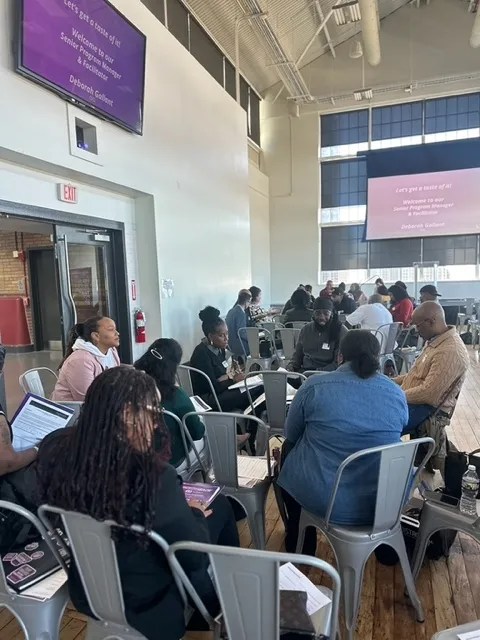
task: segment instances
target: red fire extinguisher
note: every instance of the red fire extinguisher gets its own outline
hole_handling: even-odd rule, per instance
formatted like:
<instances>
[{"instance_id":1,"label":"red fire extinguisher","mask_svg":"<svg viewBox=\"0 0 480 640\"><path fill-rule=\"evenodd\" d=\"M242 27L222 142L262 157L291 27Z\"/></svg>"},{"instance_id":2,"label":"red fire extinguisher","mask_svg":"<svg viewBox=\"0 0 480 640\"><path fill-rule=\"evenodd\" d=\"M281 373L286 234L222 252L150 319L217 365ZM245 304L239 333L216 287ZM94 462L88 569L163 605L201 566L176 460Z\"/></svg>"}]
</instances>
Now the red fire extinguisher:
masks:
<instances>
[{"instance_id":1,"label":"red fire extinguisher","mask_svg":"<svg viewBox=\"0 0 480 640\"><path fill-rule=\"evenodd\" d=\"M140 309L136 309L134 313L135 337L136 343L145 343L146 339L146 329L145 316L144 312Z\"/></svg>"}]
</instances>

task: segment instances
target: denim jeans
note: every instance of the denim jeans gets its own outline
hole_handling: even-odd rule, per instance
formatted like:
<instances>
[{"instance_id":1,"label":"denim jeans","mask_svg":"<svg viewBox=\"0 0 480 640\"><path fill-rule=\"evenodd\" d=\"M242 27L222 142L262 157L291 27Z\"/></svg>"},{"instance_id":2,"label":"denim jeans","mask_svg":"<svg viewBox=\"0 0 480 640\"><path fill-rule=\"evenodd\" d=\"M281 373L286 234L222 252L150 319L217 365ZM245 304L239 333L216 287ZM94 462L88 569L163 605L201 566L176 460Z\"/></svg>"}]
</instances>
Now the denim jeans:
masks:
<instances>
[{"instance_id":1,"label":"denim jeans","mask_svg":"<svg viewBox=\"0 0 480 640\"><path fill-rule=\"evenodd\" d=\"M435 411L435 407L425 404L416 405L408 403L409 415L409 419L407 424L403 430L402 435L414 433L419 425L429 418Z\"/></svg>"}]
</instances>

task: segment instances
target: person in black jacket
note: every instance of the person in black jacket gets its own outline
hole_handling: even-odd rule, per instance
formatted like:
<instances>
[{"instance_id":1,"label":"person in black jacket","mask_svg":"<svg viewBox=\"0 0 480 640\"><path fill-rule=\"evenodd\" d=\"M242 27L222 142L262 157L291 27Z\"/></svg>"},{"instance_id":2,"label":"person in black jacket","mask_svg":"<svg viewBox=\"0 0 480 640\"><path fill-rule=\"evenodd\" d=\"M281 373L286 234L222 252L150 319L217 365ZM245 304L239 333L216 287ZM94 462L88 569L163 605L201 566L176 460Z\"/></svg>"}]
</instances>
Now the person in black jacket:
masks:
<instances>
[{"instance_id":1,"label":"person in black jacket","mask_svg":"<svg viewBox=\"0 0 480 640\"><path fill-rule=\"evenodd\" d=\"M292 322L312 322L313 309L310 307L311 301L311 296L305 289L298 289L291 295L291 302L293 307L284 314L283 318L283 322L286 327L291 327Z\"/></svg>"},{"instance_id":2,"label":"person in black jacket","mask_svg":"<svg viewBox=\"0 0 480 640\"><path fill-rule=\"evenodd\" d=\"M337 314L342 313L348 315L352 313L357 309L357 305L354 299L347 294L340 287L336 287L333 291L331 299L334 305L335 310Z\"/></svg>"},{"instance_id":3,"label":"person in black jacket","mask_svg":"<svg viewBox=\"0 0 480 640\"><path fill-rule=\"evenodd\" d=\"M112 520L125 527L136 524L157 532L170 544L185 540L240 546L234 516L227 499L220 495L207 510L201 503L187 503L176 471L165 462L170 456L168 434L163 424L159 392L154 381L149 375L130 367L120 366L106 371L96 378L89 389L76 427L65 430L41 444L38 461L38 475L42 500L50 505L86 514L99 521ZM157 545L133 533L120 530L114 535L127 620L131 626L150 640L178 640L185 635L184 605L163 553ZM200 554L185 553L181 558L182 566L212 614L218 613L218 600L208 573L208 559ZM74 561L69 572L70 596L78 611L92 616ZM155 451L153 434L159 430L164 436L162 452Z\"/></svg>"},{"instance_id":4,"label":"person in black jacket","mask_svg":"<svg viewBox=\"0 0 480 640\"><path fill-rule=\"evenodd\" d=\"M193 352L190 361L191 366L204 372L209 378L216 393L223 411L228 412L237 409L245 410L249 404L248 394L238 389L228 389L233 385L244 380L244 374L240 372L236 373L229 372L229 363L227 362L226 351L228 344L228 331L226 323L220 316L220 311L212 306L208 306L199 313L199 317L202 322L202 328L205 338L197 346ZM192 374L192 381L195 394L200 396L211 406L216 409L209 385L203 376Z\"/></svg>"}]
</instances>

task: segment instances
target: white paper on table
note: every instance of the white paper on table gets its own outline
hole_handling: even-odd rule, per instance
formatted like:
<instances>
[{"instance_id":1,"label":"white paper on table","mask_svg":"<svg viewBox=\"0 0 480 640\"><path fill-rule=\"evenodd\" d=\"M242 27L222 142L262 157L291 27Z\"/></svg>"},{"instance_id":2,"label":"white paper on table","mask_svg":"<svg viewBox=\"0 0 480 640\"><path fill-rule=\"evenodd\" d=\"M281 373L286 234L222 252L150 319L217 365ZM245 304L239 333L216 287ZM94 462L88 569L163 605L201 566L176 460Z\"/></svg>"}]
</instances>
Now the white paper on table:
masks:
<instances>
[{"instance_id":1,"label":"white paper on table","mask_svg":"<svg viewBox=\"0 0 480 640\"><path fill-rule=\"evenodd\" d=\"M262 480L268 477L268 467L266 458L247 456L237 456L237 466L239 478L243 478L253 480Z\"/></svg>"},{"instance_id":2,"label":"white paper on table","mask_svg":"<svg viewBox=\"0 0 480 640\"><path fill-rule=\"evenodd\" d=\"M212 409L212 407L205 402L204 403L203 399L198 396L191 396L190 399L193 405L196 412L201 413L209 411L213 410Z\"/></svg>"},{"instance_id":3,"label":"white paper on table","mask_svg":"<svg viewBox=\"0 0 480 640\"><path fill-rule=\"evenodd\" d=\"M44 579L22 592L22 597L25 596L33 598L38 600L45 601L53 597L58 590L64 585L68 578L64 570L61 569L53 574Z\"/></svg>"},{"instance_id":4,"label":"white paper on table","mask_svg":"<svg viewBox=\"0 0 480 640\"><path fill-rule=\"evenodd\" d=\"M314 614L320 609L331 602L331 599L327 596L314 585L296 566L291 563L286 563L279 568L279 586L280 590L302 591L307 593L307 612L310 616Z\"/></svg>"},{"instance_id":5,"label":"white paper on table","mask_svg":"<svg viewBox=\"0 0 480 640\"><path fill-rule=\"evenodd\" d=\"M263 381L262 377L258 375L259 376L253 376L247 379L246 383L249 388L253 388L262 385ZM245 381L242 381L228 387L229 390L238 389L242 392L246 392Z\"/></svg>"},{"instance_id":6,"label":"white paper on table","mask_svg":"<svg viewBox=\"0 0 480 640\"><path fill-rule=\"evenodd\" d=\"M477 630L460 634L457 634L458 639L461 640L480 640L480 628Z\"/></svg>"},{"instance_id":7,"label":"white paper on table","mask_svg":"<svg viewBox=\"0 0 480 640\"><path fill-rule=\"evenodd\" d=\"M12 421L13 443L14 449L18 451L24 450L37 445L40 441L55 430L66 427L75 412L72 408L64 406L32 394L27 394Z\"/></svg>"}]
</instances>

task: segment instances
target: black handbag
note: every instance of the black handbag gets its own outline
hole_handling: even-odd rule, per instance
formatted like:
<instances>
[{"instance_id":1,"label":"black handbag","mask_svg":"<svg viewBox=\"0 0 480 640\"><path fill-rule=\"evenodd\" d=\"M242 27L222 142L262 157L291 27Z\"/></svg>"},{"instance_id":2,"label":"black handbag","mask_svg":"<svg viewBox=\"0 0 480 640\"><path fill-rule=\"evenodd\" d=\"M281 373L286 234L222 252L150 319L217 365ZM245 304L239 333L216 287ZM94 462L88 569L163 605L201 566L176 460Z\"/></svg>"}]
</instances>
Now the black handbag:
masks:
<instances>
[{"instance_id":1,"label":"black handbag","mask_svg":"<svg viewBox=\"0 0 480 640\"><path fill-rule=\"evenodd\" d=\"M451 442L447 440L447 455L445 461L445 494L460 499L462 491L462 478L467 469L469 464L476 466L477 473L480 478L480 447L469 453L458 451ZM476 498L480 499L480 488Z\"/></svg>"}]
</instances>

